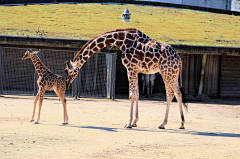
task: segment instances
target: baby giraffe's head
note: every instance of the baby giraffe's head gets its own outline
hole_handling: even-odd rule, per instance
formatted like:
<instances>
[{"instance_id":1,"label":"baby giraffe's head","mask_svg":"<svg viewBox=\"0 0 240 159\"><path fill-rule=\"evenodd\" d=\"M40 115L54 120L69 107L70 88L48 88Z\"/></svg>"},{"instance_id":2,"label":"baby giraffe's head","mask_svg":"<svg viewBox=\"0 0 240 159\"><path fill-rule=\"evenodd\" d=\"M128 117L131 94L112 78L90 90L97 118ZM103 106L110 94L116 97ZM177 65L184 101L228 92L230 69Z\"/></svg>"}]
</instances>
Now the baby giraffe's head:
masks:
<instances>
[{"instance_id":1,"label":"baby giraffe's head","mask_svg":"<svg viewBox=\"0 0 240 159\"><path fill-rule=\"evenodd\" d=\"M33 51L30 49L28 49L25 53L23 57L22 56L22 60L24 60L30 58L34 55L35 55L40 51Z\"/></svg>"},{"instance_id":2,"label":"baby giraffe's head","mask_svg":"<svg viewBox=\"0 0 240 159\"><path fill-rule=\"evenodd\" d=\"M66 62L66 66L65 70L64 70L67 76L66 78L68 79L69 83L72 83L73 81L77 76L80 68L81 68L80 61L76 61L74 62L70 61L70 63L68 62Z\"/></svg>"}]
</instances>

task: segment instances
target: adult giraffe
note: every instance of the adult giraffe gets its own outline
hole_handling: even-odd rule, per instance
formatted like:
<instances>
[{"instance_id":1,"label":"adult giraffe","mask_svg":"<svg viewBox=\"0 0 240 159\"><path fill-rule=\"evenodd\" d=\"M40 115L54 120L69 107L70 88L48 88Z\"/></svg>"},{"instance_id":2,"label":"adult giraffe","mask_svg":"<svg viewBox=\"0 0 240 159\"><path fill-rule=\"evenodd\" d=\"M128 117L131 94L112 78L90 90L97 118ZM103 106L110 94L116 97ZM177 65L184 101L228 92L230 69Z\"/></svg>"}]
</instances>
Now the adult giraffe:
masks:
<instances>
[{"instance_id":1,"label":"adult giraffe","mask_svg":"<svg viewBox=\"0 0 240 159\"><path fill-rule=\"evenodd\" d=\"M169 45L159 42L149 37L140 31L134 28L129 28L127 29L119 29L103 33L88 41L77 54L73 60L70 64L67 62L65 71L68 77L70 83L75 79L79 71L82 66L96 51L108 46L117 46L122 52L122 64L126 67L128 76L129 84L129 97L131 102L130 115L130 119L128 123L124 128L131 128L137 126L137 121L139 120L138 109L139 90L138 83L138 73L151 74L158 72L161 74L165 84L167 99L167 103L166 112L165 116L164 121L159 127L160 129L164 129L167 123L170 104L175 94L179 104L181 119L181 124L180 129L184 129L184 125L185 121L183 112L182 107L183 102L187 110L187 106L184 101L182 102L182 94L185 95L182 88L180 92L178 78L179 74L181 75L182 66L182 62L180 57L176 51ZM134 102L136 102L135 111L135 119L133 122L133 108ZM180 75L180 85L182 86L182 79Z\"/></svg>"}]
</instances>

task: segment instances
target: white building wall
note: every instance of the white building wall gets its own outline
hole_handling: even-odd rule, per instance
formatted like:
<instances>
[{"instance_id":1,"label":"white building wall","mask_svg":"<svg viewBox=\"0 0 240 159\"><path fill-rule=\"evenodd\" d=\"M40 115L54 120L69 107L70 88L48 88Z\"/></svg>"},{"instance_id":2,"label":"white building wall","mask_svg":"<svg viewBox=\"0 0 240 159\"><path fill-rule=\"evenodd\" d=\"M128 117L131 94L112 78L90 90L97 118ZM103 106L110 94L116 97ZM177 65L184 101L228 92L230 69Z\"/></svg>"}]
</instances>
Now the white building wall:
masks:
<instances>
[{"instance_id":1,"label":"white building wall","mask_svg":"<svg viewBox=\"0 0 240 159\"><path fill-rule=\"evenodd\" d=\"M214 8L218 9L222 9L226 10L228 7L228 2L230 6L231 2L231 0L183 0L183 3L181 4L188 5L197 6L201 7Z\"/></svg>"},{"instance_id":2,"label":"white building wall","mask_svg":"<svg viewBox=\"0 0 240 159\"><path fill-rule=\"evenodd\" d=\"M237 11L240 12L240 0L232 0L231 7L232 12L233 11Z\"/></svg>"},{"instance_id":3,"label":"white building wall","mask_svg":"<svg viewBox=\"0 0 240 159\"><path fill-rule=\"evenodd\" d=\"M240 12L240 0L138 0L141 1L148 1L159 2L168 3L179 4L195 6L211 8L221 9L226 10L236 11Z\"/></svg>"},{"instance_id":4,"label":"white building wall","mask_svg":"<svg viewBox=\"0 0 240 159\"><path fill-rule=\"evenodd\" d=\"M158 2L169 3L178 4L182 4L182 1L184 0L139 0L142 1L147 1Z\"/></svg>"}]
</instances>

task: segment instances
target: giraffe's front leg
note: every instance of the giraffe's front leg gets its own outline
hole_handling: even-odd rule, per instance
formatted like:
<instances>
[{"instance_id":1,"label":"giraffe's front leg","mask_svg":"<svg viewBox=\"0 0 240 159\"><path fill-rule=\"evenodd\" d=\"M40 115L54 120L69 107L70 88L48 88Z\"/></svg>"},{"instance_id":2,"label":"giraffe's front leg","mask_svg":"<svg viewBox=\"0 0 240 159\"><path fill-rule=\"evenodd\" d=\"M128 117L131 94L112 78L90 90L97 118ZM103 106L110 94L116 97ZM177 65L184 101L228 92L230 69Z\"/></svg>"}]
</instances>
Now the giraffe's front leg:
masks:
<instances>
[{"instance_id":1,"label":"giraffe's front leg","mask_svg":"<svg viewBox=\"0 0 240 159\"><path fill-rule=\"evenodd\" d=\"M33 112L32 117L30 121L31 122L35 121L34 120L35 112L37 102L40 96L40 92L39 91L35 98Z\"/></svg>"},{"instance_id":2,"label":"giraffe's front leg","mask_svg":"<svg viewBox=\"0 0 240 159\"><path fill-rule=\"evenodd\" d=\"M66 104L66 99L64 98L63 102L64 116L64 122L62 124L64 125L68 124L68 118Z\"/></svg>"},{"instance_id":3,"label":"giraffe's front leg","mask_svg":"<svg viewBox=\"0 0 240 159\"><path fill-rule=\"evenodd\" d=\"M57 88L55 91L55 92L59 98L63 105L63 116L64 116L62 125L64 125L68 124L68 118L66 104L67 103L65 97L65 90L60 89L62 88Z\"/></svg>"},{"instance_id":4,"label":"giraffe's front leg","mask_svg":"<svg viewBox=\"0 0 240 159\"><path fill-rule=\"evenodd\" d=\"M138 99L136 100L135 113L135 119L132 125L132 127L137 127L137 124L136 124L139 119L138 106Z\"/></svg>"},{"instance_id":5,"label":"giraffe's front leg","mask_svg":"<svg viewBox=\"0 0 240 159\"><path fill-rule=\"evenodd\" d=\"M130 118L129 123L124 127L126 128L130 128L135 127L138 125L136 124L139 118L138 115L138 101L139 95L138 82L138 78L137 73L134 72L136 71L128 71L129 85L129 97L131 102L130 113ZM132 125L133 117L133 109L134 101L136 101L136 109L135 111L136 117Z\"/></svg>"},{"instance_id":6,"label":"giraffe's front leg","mask_svg":"<svg viewBox=\"0 0 240 159\"><path fill-rule=\"evenodd\" d=\"M133 109L134 99L131 97L134 97L134 95L130 93L130 99L131 103L130 110L130 117L129 121L127 125L125 125L125 128L132 128L132 125L131 125L133 118Z\"/></svg>"},{"instance_id":7,"label":"giraffe's front leg","mask_svg":"<svg viewBox=\"0 0 240 159\"><path fill-rule=\"evenodd\" d=\"M65 95L61 100L63 104L63 108L64 118L64 122L61 124L65 125L68 124L68 118L66 104L66 102Z\"/></svg>"}]
</instances>

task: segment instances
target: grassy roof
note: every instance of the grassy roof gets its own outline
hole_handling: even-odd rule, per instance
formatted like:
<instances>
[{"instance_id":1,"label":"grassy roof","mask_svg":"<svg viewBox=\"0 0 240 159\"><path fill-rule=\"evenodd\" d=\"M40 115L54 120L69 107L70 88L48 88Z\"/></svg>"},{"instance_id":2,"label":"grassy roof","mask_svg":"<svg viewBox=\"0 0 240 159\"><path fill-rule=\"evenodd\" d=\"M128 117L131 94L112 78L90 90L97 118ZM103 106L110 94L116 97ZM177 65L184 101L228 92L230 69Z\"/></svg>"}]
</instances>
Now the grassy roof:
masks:
<instances>
[{"instance_id":1,"label":"grassy roof","mask_svg":"<svg viewBox=\"0 0 240 159\"><path fill-rule=\"evenodd\" d=\"M23 6L0 6L0 34L23 35L35 36L39 25L40 27L40 35L48 37L58 37L84 39L90 39L104 32L104 30L109 31L122 28L137 28L149 36L157 40L167 43L177 43L165 37L164 38L162 32L172 38L180 40L180 44L206 45L223 46L234 46L239 47L239 44L230 43L218 37L219 36L240 43L240 17L238 16L219 14L183 9L176 9L160 7L134 5L130 5L108 4L108 5L93 3L85 3L81 4L60 4L38 5L40 4ZM121 21L121 15L125 9L129 9L131 16L130 22L128 23Z\"/></svg>"}]
</instances>

